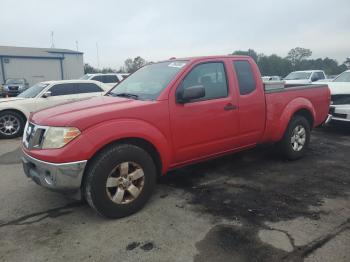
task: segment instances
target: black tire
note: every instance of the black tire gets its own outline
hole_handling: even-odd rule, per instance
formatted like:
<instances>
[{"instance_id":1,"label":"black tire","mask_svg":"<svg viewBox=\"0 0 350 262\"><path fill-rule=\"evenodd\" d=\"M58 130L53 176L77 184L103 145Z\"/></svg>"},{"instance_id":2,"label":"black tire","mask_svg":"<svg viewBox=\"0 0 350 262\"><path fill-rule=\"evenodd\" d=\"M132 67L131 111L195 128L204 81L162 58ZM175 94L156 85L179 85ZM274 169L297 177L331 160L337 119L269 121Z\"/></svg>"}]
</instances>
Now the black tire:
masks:
<instances>
[{"instance_id":1,"label":"black tire","mask_svg":"<svg viewBox=\"0 0 350 262\"><path fill-rule=\"evenodd\" d=\"M83 193L85 198L88 203L96 212L105 217L112 218L121 218L135 213L143 207L151 196L154 190L156 183L157 172L156 167L152 158L146 151L139 147L131 144L116 144L106 148L98 154L88 166L85 175L83 185ZM107 192L106 186L107 180L112 170L122 163L131 162L138 164L142 168L144 176L143 187L138 196L134 200L129 203L120 204L113 202Z\"/></svg>"},{"instance_id":2,"label":"black tire","mask_svg":"<svg viewBox=\"0 0 350 262\"><path fill-rule=\"evenodd\" d=\"M299 159L304 156L306 150L309 144L311 131L310 130L310 124L308 120L304 117L299 115L293 117L289 123L284 135L282 139L278 144L279 150L282 154L283 156L289 160L295 160ZM292 138L294 135L294 130L299 126L303 127L305 131L305 142L303 146L300 145L297 150L296 151L293 147L292 142ZM300 148L302 149L298 150Z\"/></svg>"},{"instance_id":3,"label":"black tire","mask_svg":"<svg viewBox=\"0 0 350 262\"><path fill-rule=\"evenodd\" d=\"M14 111L8 110L7 110L0 112L0 114L0 138L3 139L9 139L18 137L22 135L23 133L26 121L26 119L20 114ZM1 121L1 119L8 118L6 117L10 117L12 119L16 119L14 120L18 122L18 130L16 127L16 129L13 133L9 133L7 134L4 130L3 121Z\"/></svg>"}]
</instances>

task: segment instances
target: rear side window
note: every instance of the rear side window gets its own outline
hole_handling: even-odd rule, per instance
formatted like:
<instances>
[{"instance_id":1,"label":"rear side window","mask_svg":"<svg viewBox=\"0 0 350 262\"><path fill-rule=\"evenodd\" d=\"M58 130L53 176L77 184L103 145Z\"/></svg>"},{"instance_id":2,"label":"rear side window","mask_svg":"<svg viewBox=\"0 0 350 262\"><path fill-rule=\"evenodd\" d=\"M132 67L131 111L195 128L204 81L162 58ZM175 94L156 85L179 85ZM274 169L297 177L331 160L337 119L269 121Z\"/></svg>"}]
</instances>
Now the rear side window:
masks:
<instances>
[{"instance_id":1,"label":"rear side window","mask_svg":"<svg viewBox=\"0 0 350 262\"><path fill-rule=\"evenodd\" d=\"M206 63L198 65L192 69L190 73L185 77L182 83L182 88L184 89L188 88L192 86L201 85L205 88L205 97L198 100L206 100L227 97L228 95L228 89L224 64L220 62L209 62L211 63Z\"/></svg>"},{"instance_id":2,"label":"rear side window","mask_svg":"<svg viewBox=\"0 0 350 262\"><path fill-rule=\"evenodd\" d=\"M245 95L250 93L254 91L256 88L256 84L253 72L248 61L233 61L234 69L235 69L239 84L239 88L240 92L241 95Z\"/></svg>"},{"instance_id":3,"label":"rear side window","mask_svg":"<svg viewBox=\"0 0 350 262\"><path fill-rule=\"evenodd\" d=\"M51 87L49 91L51 91L51 96L57 96L68 95L77 94L79 93L77 88L76 84L71 83L69 84L58 84L52 87Z\"/></svg>"},{"instance_id":4,"label":"rear side window","mask_svg":"<svg viewBox=\"0 0 350 262\"><path fill-rule=\"evenodd\" d=\"M88 93L99 92L103 92L103 91L100 87L95 84L91 83L81 83L77 84L78 86L78 92L81 93Z\"/></svg>"},{"instance_id":5,"label":"rear side window","mask_svg":"<svg viewBox=\"0 0 350 262\"><path fill-rule=\"evenodd\" d=\"M103 78L102 82L105 83L118 83L119 81L119 80L116 75L104 75Z\"/></svg>"}]
</instances>

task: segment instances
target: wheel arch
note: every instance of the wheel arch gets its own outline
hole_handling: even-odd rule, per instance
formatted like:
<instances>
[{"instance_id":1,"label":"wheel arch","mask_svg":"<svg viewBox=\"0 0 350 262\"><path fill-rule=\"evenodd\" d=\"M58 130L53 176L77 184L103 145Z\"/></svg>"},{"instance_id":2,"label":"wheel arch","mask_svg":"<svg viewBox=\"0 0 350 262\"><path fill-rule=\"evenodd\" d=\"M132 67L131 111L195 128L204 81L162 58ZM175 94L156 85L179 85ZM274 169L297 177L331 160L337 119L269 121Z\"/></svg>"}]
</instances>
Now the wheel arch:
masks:
<instances>
[{"instance_id":1,"label":"wheel arch","mask_svg":"<svg viewBox=\"0 0 350 262\"><path fill-rule=\"evenodd\" d=\"M294 116L299 115L305 117L310 124L310 126L311 130L314 126L316 113L314 108L312 104L308 99L304 98L299 98L292 100L285 108L279 120L279 127L275 133L273 141L279 141L283 136L291 120Z\"/></svg>"},{"instance_id":2,"label":"wheel arch","mask_svg":"<svg viewBox=\"0 0 350 262\"><path fill-rule=\"evenodd\" d=\"M23 119L25 121L27 121L28 118L27 118L26 114L22 111L18 109L14 108L7 108L5 109L0 109L0 113L6 112L10 111L8 112L15 112L20 115Z\"/></svg>"}]
</instances>

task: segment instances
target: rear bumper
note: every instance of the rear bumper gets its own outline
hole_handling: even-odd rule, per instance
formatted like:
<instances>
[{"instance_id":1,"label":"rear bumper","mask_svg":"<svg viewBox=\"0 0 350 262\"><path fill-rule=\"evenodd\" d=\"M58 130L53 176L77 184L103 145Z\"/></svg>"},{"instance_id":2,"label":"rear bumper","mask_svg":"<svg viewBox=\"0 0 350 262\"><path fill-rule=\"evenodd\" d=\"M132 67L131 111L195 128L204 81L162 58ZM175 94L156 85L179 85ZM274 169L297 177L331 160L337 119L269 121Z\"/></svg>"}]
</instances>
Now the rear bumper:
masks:
<instances>
[{"instance_id":1,"label":"rear bumper","mask_svg":"<svg viewBox=\"0 0 350 262\"><path fill-rule=\"evenodd\" d=\"M51 190L60 192L65 193L74 193L80 190L83 175L87 161L85 160L76 162L64 163L52 163L39 160L34 158L23 152L22 162L24 171L27 177L31 178L35 182L40 185Z\"/></svg>"}]
</instances>

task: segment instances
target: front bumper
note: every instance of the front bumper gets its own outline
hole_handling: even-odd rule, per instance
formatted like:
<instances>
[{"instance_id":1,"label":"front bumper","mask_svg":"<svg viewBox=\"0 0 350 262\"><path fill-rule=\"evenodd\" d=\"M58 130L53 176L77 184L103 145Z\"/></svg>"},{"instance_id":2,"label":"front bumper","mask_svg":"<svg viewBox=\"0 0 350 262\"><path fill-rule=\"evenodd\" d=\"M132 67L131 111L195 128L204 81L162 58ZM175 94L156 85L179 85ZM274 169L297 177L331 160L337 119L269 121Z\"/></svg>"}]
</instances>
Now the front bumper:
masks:
<instances>
[{"instance_id":1,"label":"front bumper","mask_svg":"<svg viewBox=\"0 0 350 262\"><path fill-rule=\"evenodd\" d=\"M23 152L22 162L24 171L27 177L31 178L35 182L40 185L51 190L60 192L65 193L74 193L80 190L83 174L87 161L85 160L76 162L64 163L52 163L39 160L34 158Z\"/></svg>"},{"instance_id":2,"label":"front bumper","mask_svg":"<svg viewBox=\"0 0 350 262\"><path fill-rule=\"evenodd\" d=\"M334 121L334 120L337 121L350 122L350 106L348 105L331 105L329 114L331 115L331 120Z\"/></svg>"}]
</instances>

